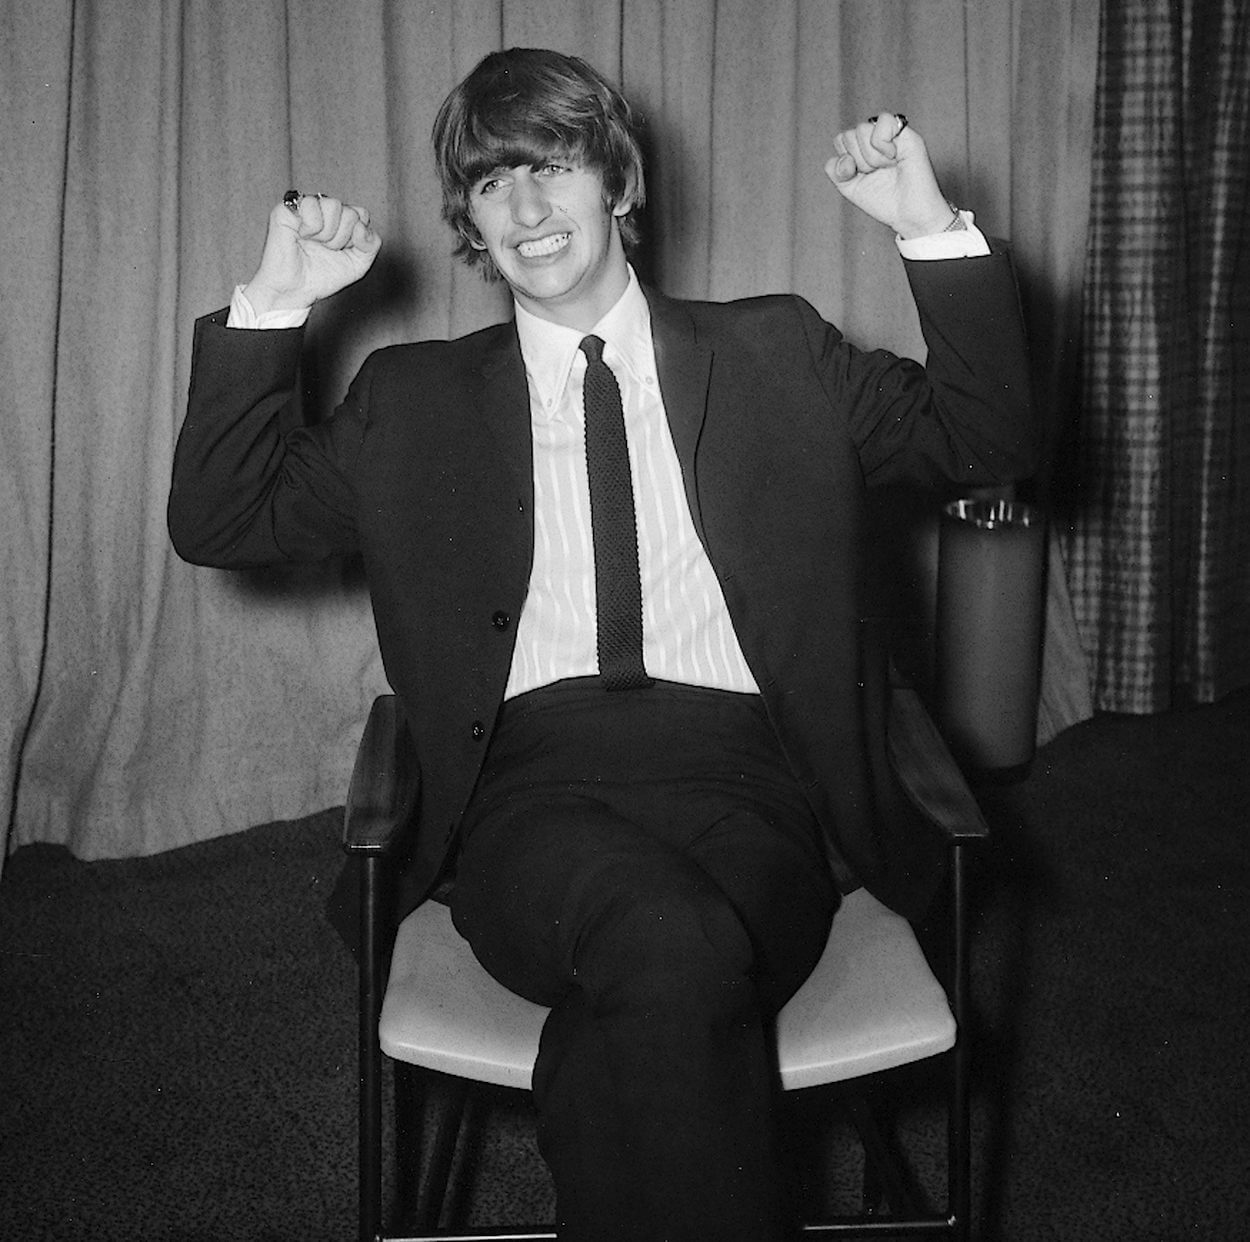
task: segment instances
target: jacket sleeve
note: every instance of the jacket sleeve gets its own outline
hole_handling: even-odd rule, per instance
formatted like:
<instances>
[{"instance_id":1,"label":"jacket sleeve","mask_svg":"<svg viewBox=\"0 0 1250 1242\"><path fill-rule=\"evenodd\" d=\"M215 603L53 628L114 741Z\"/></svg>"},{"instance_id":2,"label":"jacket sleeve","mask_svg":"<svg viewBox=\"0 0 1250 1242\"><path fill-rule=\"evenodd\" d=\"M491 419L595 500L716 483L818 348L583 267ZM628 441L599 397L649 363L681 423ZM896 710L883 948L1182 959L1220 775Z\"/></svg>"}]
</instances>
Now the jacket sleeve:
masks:
<instances>
[{"instance_id":1,"label":"jacket sleeve","mask_svg":"<svg viewBox=\"0 0 1250 1242\"><path fill-rule=\"evenodd\" d=\"M365 434L368 382L364 368L336 415L317 427L283 430L293 409L303 329L253 331L225 327L225 311L200 319L196 324L187 412L176 446L168 508L169 532L178 555L193 563L228 568L241 568L285 561L314 561L356 550L354 466Z\"/></svg>"},{"instance_id":2,"label":"jacket sleeve","mask_svg":"<svg viewBox=\"0 0 1250 1242\"><path fill-rule=\"evenodd\" d=\"M832 403L845 412L867 481L874 484L907 480L973 486L1001 485L1026 478L1036 469L1040 437L1031 399L1027 349L1016 283L1009 255L999 247L990 256L905 262L928 352L925 365L882 351L861 352L849 346L838 332L812 312L805 316L805 333L819 374Z\"/></svg>"}]
</instances>

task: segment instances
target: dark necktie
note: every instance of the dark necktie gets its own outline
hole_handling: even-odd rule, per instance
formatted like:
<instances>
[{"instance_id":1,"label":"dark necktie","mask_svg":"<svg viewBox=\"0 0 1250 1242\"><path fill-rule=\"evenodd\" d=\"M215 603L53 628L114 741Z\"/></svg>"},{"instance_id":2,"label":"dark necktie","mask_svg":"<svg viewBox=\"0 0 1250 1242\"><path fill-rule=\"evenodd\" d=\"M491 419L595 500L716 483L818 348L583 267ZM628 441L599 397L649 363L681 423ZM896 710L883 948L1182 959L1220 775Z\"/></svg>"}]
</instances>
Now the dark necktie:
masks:
<instances>
[{"instance_id":1,"label":"dark necktie","mask_svg":"<svg viewBox=\"0 0 1250 1242\"><path fill-rule=\"evenodd\" d=\"M609 691L651 686L643 661L642 608L636 520L621 395L616 378L602 357L604 342L592 334L579 343L588 360L584 384L586 447L595 566L598 656L601 680Z\"/></svg>"}]
</instances>

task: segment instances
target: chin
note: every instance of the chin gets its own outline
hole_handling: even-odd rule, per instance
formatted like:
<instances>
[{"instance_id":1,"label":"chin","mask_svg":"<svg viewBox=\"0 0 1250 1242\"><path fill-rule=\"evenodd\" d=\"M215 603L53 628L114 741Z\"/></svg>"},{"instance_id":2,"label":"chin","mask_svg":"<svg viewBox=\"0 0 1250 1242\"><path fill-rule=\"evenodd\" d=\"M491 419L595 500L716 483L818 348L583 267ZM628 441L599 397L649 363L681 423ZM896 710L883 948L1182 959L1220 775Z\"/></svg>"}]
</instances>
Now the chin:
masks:
<instances>
[{"instance_id":1,"label":"chin","mask_svg":"<svg viewBox=\"0 0 1250 1242\"><path fill-rule=\"evenodd\" d=\"M547 270L523 272L519 273L513 285L515 290L533 299L540 301L560 298L572 293L576 288L579 281L568 274L552 268Z\"/></svg>"}]
</instances>

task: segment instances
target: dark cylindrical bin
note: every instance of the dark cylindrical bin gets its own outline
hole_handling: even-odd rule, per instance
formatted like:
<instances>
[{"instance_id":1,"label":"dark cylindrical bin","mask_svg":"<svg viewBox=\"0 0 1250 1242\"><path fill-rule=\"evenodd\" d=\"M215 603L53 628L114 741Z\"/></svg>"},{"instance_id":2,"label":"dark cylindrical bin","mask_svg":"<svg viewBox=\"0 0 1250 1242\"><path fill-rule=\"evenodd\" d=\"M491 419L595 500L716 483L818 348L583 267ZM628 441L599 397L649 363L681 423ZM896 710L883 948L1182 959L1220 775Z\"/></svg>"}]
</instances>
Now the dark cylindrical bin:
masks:
<instances>
[{"instance_id":1,"label":"dark cylindrical bin","mask_svg":"<svg viewBox=\"0 0 1250 1242\"><path fill-rule=\"evenodd\" d=\"M1044 599L1044 516L1038 508L1018 501L963 499L944 505L940 523L937 598L937 688L940 723L949 746L963 765L989 771L1015 768L1029 764L1035 751Z\"/></svg>"}]
</instances>

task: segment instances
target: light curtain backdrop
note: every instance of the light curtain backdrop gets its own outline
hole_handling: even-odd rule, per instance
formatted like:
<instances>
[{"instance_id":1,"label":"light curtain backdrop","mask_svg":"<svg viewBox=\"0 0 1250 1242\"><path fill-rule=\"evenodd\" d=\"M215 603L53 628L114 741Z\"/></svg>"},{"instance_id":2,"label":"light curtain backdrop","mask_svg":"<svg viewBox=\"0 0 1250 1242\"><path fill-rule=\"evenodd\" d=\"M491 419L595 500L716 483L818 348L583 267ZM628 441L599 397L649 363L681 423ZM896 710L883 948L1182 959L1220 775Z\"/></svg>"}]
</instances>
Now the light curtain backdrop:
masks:
<instances>
[{"instance_id":1,"label":"light curtain backdrop","mask_svg":"<svg viewBox=\"0 0 1250 1242\"><path fill-rule=\"evenodd\" d=\"M670 294L720 298L786 289L802 293L854 340L918 355L922 348L892 237L845 206L821 172L834 131L881 108L904 110L928 141L946 191L993 233L1014 241L1038 357L1038 383L1053 420L1076 323L1086 226L1097 7L1082 0L847 0L667 0L438 0L344 5L330 0L3 0L0 158L7 210L0 287L5 313L0 359L0 495L5 563L0 650L0 804L10 811L8 842L60 841L85 858L145 853L341 803L366 705L385 688L364 588L351 566L243 575L189 568L171 553L163 521L171 457L187 388L192 320L222 305L256 265L268 210L287 188L332 192L369 206L386 245L369 281L316 312L310 334L308 398L313 413L327 410L370 349L396 340L460 334L506 314L504 296L449 260L427 134L440 99L485 52L508 45L544 45L583 55L617 79L647 117L652 176L650 275ZM1088 710L1079 660L1048 678L1052 729ZM1060 571L1047 662L1072 646Z\"/></svg>"}]
</instances>

